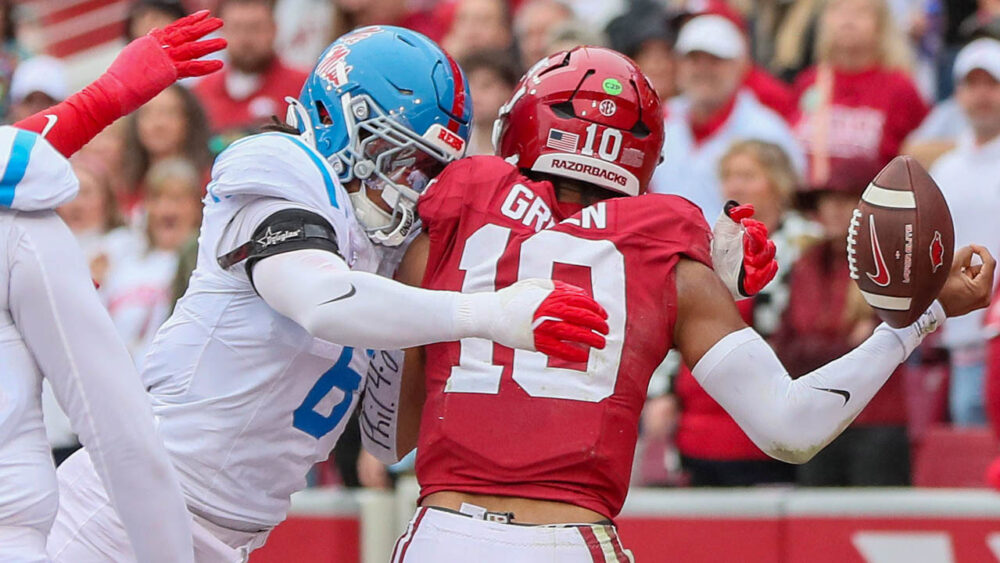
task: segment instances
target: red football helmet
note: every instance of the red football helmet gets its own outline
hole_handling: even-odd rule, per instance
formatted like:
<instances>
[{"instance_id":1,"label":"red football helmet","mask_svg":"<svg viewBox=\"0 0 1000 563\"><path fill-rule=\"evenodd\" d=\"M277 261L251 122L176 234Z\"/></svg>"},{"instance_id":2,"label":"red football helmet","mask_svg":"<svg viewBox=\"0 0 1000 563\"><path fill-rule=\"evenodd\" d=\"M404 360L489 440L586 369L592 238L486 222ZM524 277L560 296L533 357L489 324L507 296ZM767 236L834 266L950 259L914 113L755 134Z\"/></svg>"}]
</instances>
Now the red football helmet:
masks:
<instances>
[{"instance_id":1,"label":"red football helmet","mask_svg":"<svg viewBox=\"0 0 1000 563\"><path fill-rule=\"evenodd\" d=\"M659 98L647 78L629 58L612 50L598 47L579 47L570 51L554 54L534 65L519 82L512 97L502 106L493 130L493 142L497 154L520 168L579 180L626 195L638 195L645 192L655 168L660 163L664 132Z\"/></svg>"}]
</instances>

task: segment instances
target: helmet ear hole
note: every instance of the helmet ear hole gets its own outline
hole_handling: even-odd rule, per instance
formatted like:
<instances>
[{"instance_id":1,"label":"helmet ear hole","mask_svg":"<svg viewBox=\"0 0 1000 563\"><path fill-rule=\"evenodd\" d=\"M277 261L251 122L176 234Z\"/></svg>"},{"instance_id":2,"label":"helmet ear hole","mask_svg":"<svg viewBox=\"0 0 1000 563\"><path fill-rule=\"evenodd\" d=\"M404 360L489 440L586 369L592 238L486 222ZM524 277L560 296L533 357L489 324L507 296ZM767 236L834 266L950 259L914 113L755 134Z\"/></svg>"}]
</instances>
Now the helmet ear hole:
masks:
<instances>
[{"instance_id":1,"label":"helmet ear hole","mask_svg":"<svg viewBox=\"0 0 1000 563\"><path fill-rule=\"evenodd\" d=\"M315 103L317 114L319 115L321 124L326 125L332 125L333 123L332 115L321 100L316 100Z\"/></svg>"}]
</instances>

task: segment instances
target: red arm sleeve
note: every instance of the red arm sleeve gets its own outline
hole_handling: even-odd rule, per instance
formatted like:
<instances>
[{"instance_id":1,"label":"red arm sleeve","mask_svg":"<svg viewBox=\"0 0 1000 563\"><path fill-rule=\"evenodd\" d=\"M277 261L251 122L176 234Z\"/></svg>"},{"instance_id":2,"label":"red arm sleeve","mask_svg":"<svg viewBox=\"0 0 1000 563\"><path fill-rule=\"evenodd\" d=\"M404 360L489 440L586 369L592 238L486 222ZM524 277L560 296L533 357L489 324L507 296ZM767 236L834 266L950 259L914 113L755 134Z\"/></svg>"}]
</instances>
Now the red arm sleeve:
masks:
<instances>
[{"instance_id":1,"label":"red arm sleeve","mask_svg":"<svg viewBox=\"0 0 1000 563\"><path fill-rule=\"evenodd\" d=\"M177 80L177 71L170 59L153 36L145 36L130 43L115 60L107 71L91 84L57 105L37 113L14 124L18 128L40 133L62 154L68 157L75 153L101 131L116 120L132 112Z\"/></svg>"}]
</instances>

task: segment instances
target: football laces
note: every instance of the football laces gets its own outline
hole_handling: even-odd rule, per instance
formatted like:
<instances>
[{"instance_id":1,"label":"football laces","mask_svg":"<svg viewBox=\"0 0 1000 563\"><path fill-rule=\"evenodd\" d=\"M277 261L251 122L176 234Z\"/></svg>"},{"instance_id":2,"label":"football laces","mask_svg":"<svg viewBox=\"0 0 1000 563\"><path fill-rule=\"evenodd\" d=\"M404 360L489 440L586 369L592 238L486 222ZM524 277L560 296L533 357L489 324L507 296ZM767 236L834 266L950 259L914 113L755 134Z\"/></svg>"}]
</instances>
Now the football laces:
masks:
<instances>
[{"instance_id":1,"label":"football laces","mask_svg":"<svg viewBox=\"0 0 1000 563\"><path fill-rule=\"evenodd\" d=\"M847 243L848 262L851 278L857 280L860 278L858 271L856 252L855 246L857 242L858 231L860 227L860 221L863 213L858 209L854 209L848 230Z\"/></svg>"}]
</instances>

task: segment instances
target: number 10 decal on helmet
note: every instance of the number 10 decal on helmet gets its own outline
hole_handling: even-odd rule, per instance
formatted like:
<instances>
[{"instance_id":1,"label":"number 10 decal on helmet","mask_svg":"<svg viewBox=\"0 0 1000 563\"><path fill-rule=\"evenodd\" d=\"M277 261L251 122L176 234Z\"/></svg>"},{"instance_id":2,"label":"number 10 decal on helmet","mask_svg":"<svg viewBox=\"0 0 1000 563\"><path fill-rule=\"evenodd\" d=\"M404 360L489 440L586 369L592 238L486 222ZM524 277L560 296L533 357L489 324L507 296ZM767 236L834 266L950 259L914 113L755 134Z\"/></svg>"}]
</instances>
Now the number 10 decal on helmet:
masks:
<instances>
[{"instance_id":1,"label":"number 10 decal on helmet","mask_svg":"<svg viewBox=\"0 0 1000 563\"><path fill-rule=\"evenodd\" d=\"M659 164L664 137L662 117L659 98L648 80L631 60L609 49L590 47L581 47L553 55L535 64L521 80L510 100L503 106L494 125L493 140L497 154L522 169L583 181L625 195L638 195L645 192L655 167Z\"/></svg>"}]
</instances>

